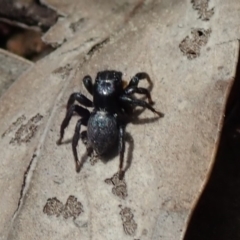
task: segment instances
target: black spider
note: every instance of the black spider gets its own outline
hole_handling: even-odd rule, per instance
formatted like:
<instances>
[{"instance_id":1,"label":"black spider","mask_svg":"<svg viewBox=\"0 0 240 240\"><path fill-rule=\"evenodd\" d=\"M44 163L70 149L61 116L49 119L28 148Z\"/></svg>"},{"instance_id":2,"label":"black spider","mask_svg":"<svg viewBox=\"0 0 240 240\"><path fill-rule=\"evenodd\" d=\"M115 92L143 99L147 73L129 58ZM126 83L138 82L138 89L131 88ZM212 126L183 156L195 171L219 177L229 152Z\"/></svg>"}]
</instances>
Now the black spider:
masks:
<instances>
[{"instance_id":1,"label":"black spider","mask_svg":"<svg viewBox=\"0 0 240 240\"><path fill-rule=\"evenodd\" d=\"M138 86L139 81L146 78L150 83L151 81L148 74L143 72L136 74L130 81L126 88L123 87L122 73L117 71L104 71L98 72L94 85L90 76L84 76L83 81L84 85L88 91L93 97L93 102L79 92L71 94L68 101L66 115L61 125L60 134L60 138L57 143L60 145L64 135L64 131L68 124L74 113L76 113L82 117L76 124L75 131L72 141L72 149L76 165L76 171L79 172L81 167L76 148L80 137L86 143L88 152L89 153L95 151L99 157L111 150L118 141L118 146L120 155L119 176L121 179L123 176L123 165L125 146L124 136L125 132L126 121L124 120L126 116L131 116L132 110L135 106L140 106L148 109L162 117L162 113L155 110L151 105L153 102L149 90ZM149 103L133 97L134 92L135 93L146 95L148 99ZM86 107L92 107L93 111L91 112L85 108L74 104L75 100ZM81 125L87 126L87 131L85 131L80 134Z\"/></svg>"}]
</instances>

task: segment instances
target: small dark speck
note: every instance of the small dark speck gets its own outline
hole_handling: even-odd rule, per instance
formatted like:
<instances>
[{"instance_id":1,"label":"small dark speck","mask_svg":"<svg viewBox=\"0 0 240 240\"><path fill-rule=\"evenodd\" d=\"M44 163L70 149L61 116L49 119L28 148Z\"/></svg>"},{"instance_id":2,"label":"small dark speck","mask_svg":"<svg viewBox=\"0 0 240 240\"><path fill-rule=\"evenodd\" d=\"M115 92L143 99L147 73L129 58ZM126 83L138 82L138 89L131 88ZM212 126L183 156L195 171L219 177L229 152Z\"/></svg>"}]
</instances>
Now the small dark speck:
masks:
<instances>
[{"instance_id":1,"label":"small dark speck","mask_svg":"<svg viewBox=\"0 0 240 240\"><path fill-rule=\"evenodd\" d=\"M224 67L223 66L219 66L218 69L218 70L222 70Z\"/></svg>"},{"instance_id":2,"label":"small dark speck","mask_svg":"<svg viewBox=\"0 0 240 240\"><path fill-rule=\"evenodd\" d=\"M209 51L212 49L209 47L208 46L206 50Z\"/></svg>"},{"instance_id":3,"label":"small dark speck","mask_svg":"<svg viewBox=\"0 0 240 240\"><path fill-rule=\"evenodd\" d=\"M142 235L146 236L148 233L147 229L143 229L142 234Z\"/></svg>"}]
</instances>

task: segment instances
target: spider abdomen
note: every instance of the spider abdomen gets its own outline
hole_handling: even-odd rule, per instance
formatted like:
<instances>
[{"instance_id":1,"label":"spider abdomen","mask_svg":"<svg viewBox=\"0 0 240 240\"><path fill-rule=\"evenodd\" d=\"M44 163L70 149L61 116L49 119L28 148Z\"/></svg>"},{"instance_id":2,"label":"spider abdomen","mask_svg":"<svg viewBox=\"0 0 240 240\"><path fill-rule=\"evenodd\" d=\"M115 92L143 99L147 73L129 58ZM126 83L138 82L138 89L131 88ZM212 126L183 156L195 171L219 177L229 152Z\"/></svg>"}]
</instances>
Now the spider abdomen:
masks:
<instances>
[{"instance_id":1,"label":"spider abdomen","mask_svg":"<svg viewBox=\"0 0 240 240\"><path fill-rule=\"evenodd\" d=\"M112 115L106 112L102 111L97 111L92 113L89 119L87 129L88 140L90 144L99 156L109 151L116 143L119 134L117 122L115 117Z\"/></svg>"}]
</instances>

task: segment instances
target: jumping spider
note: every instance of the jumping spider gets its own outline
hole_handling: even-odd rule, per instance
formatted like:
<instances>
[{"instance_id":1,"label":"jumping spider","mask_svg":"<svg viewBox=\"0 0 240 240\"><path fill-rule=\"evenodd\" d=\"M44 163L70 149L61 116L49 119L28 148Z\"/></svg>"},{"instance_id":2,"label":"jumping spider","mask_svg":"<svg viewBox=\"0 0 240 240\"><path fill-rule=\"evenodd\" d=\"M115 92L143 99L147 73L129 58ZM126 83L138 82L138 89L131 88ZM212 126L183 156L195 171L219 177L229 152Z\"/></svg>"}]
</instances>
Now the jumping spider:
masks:
<instances>
[{"instance_id":1,"label":"jumping spider","mask_svg":"<svg viewBox=\"0 0 240 240\"><path fill-rule=\"evenodd\" d=\"M60 132L60 137L57 144L61 144L64 135L64 131L75 112L82 117L78 121L75 128L75 132L72 141L72 149L76 165L76 171L79 172L81 167L76 148L80 137L87 146L87 152L91 154L94 150L99 157L111 150L118 141L118 147L120 155L119 174L119 179L123 178L124 173L123 168L123 164L125 147L125 143L124 139L126 122L124 116L126 117L131 116L133 108L136 106L147 108L161 117L164 115L160 112L156 111L151 105L153 104L149 90L145 88L138 87L139 80L146 79L151 82L150 78L147 73L141 72L136 74L124 89L122 77L122 73L117 71L103 71L98 73L94 85L90 76L84 76L83 81L84 85L88 91L93 97L93 102L79 92L73 93L70 96L67 105L67 110L66 115L61 125ZM133 97L133 93L144 94L148 99L149 104L143 100L137 99ZM86 107L92 107L93 111L91 112L81 106L74 104L75 100ZM81 125L87 126L87 130L80 133Z\"/></svg>"}]
</instances>

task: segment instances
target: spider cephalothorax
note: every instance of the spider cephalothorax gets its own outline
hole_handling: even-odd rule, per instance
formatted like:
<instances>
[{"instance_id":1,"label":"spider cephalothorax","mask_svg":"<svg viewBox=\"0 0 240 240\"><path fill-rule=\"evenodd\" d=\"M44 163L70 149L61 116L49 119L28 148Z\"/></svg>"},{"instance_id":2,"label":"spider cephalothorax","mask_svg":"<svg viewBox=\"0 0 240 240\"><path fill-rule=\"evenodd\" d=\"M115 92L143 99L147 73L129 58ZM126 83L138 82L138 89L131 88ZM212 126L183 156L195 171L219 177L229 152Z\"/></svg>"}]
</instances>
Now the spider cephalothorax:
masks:
<instances>
[{"instance_id":1,"label":"spider cephalothorax","mask_svg":"<svg viewBox=\"0 0 240 240\"><path fill-rule=\"evenodd\" d=\"M74 113L76 113L81 117L76 124L75 131L72 141L72 149L76 164L76 170L80 172L81 164L78 157L76 148L80 137L86 142L88 153L95 151L99 157L111 150L114 145L118 143L118 147L120 156L119 175L121 179L123 176L123 165L125 146L125 140L124 140L126 121L124 121L125 117L131 115L132 113L131 109L136 106L147 108L161 117L163 114L157 111L151 106L153 103L149 90L145 88L138 87L139 80L146 79L150 82L150 79L147 73L142 72L135 75L130 81L128 85L124 88L122 78L122 73L117 71L107 71L98 72L94 84L93 84L90 76L84 76L83 81L84 85L88 91L93 97L93 102L79 92L71 94L68 101L66 115L61 125L60 134L60 138L57 143L60 145L64 135L64 131L68 124ZM133 93L143 94L148 98L148 102L133 97ZM92 112L81 106L74 104L75 100L84 106L93 108ZM87 126L87 131L80 133L81 125Z\"/></svg>"}]
</instances>

